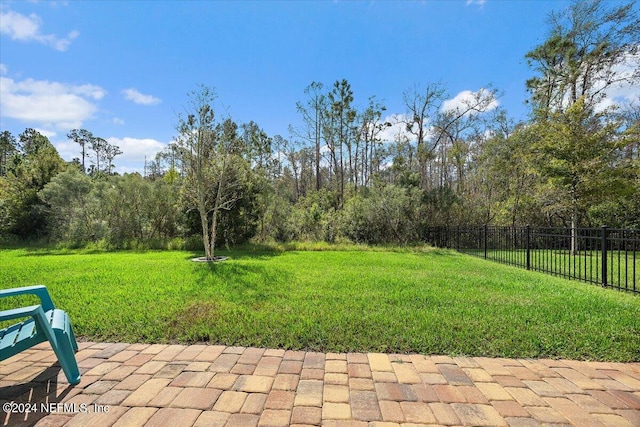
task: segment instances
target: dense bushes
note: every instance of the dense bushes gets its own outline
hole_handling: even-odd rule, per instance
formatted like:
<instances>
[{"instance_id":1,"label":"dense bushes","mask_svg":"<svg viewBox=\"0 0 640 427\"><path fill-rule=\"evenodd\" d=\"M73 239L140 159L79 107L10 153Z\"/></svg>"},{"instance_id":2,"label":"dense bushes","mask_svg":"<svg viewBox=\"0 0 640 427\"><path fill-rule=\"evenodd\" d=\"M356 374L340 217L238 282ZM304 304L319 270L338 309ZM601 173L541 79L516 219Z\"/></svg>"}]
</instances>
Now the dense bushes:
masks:
<instances>
[{"instance_id":1,"label":"dense bushes","mask_svg":"<svg viewBox=\"0 0 640 427\"><path fill-rule=\"evenodd\" d=\"M414 188L403 188L395 186L386 186L376 191L371 191L366 195L358 195L348 200L340 215L340 232L347 238L358 243L397 243L401 244L416 242L420 239L421 199L422 192Z\"/></svg>"},{"instance_id":2,"label":"dense bushes","mask_svg":"<svg viewBox=\"0 0 640 427\"><path fill-rule=\"evenodd\" d=\"M46 214L49 238L53 243L80 246L98 242L110 248L135 248L142 247L181 248L195 246L201 232L197 215L184 209L180 199L180 178L169 184L165 179L146 179L137 174L109 177L102 180L95 180L73 168L57 175L38 194ZM284 196L273 191L258 192L256 186L246 185L244 197L239 200L233 210L223 212L220 222L219 244L234 244L246 242L251 239L263 241L322 241L331 242L348 240L357 243L412 243L420 240L420 230L429 221L424 216L425 209L423 192L413 187L384 186L370 190L365 189L347 200L341 209L337 192L326 189L310 193L293 204Z\"/></svg>"},{"instance_id":3,"label":"dense bushes","mask_svg":"<svg viewBox=\"0 0 640 427\"><path fill-rule=\"evenodd\" d=\"M46 207L49 224L49 236L53 242L62 243L77 246L93 242L104 241L107 246L116 248L136 246L163 246L172 239L184 235L182 213L178 205L178 189L161 179L153 181L144 179L138 174L108 177L102 180L94 180L74 168L55 176L39 194Z\"/></svg>"}]
</instances>

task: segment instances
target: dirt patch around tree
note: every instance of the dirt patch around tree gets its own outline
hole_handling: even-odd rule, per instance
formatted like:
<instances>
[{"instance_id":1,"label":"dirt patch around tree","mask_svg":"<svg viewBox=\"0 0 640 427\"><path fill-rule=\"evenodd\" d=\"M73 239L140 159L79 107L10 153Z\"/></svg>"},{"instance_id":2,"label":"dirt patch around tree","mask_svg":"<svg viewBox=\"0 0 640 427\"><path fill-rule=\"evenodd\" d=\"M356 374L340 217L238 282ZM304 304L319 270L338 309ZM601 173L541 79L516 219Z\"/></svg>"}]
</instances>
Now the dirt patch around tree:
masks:
<instances>
[{"instance_id":1,"label":"dirt patch around tree","mask_svg":"<svg viewBox=\"0 0 640 427\"><path fill-rule=\"evenodd\" d=\"M212 258L214 259L209 259L206 257L200 257L192 258L192 261L197 262L219 262L227 260L229 258L226 256L216 256Z\"/></svg>"}]
</instances>

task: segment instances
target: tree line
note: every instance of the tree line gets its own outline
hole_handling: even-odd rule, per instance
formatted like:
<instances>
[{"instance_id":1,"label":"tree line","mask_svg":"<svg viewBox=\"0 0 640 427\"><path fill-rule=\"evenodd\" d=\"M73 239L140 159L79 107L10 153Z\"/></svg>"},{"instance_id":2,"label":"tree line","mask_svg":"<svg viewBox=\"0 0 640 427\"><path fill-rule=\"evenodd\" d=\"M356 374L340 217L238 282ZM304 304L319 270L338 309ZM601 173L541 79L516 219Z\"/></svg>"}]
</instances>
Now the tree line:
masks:
<instances>
[{"instance_id":1,"label":"tree line","mask_svg":"<svg viewBox=\"0 0 640 427\"><path fill-rule=\"evenodd\" d=\"M0 236L24 239L42 239L76 245L100 241L111 247L183 247L193 241L205 246L207 257L213 257L216 245L239 243L250 239L283 241L312 240L405 244L422 241L426 227L451 224L506 225L640 227L640 99L613 105L607 95L619 85L639 85L640 21L633 2L619 7L603 1L574 1L568 8L549 15L549 37L525 55L533 74L528 82L530 117L517 123L496 103L500 92L489 85L452 103L444 82L433 82L411 87L403 93L404 114L386 116L384 102L371 95L361 107L346 78L329 85L314 81L306 88L297 106L301 124L289 128L288 137L267 135L256 122L238 123L229 117L217 117L215 90L203 86L191 93L186 115L177 117L177 137L145 168L145 175L113 173L114 160L122 151L83 128L70 131L68 137L80 145L80 157L65 163L47 138L30 128L16 138L6 131L0 133Z\"/></svg>"}]
</instances>

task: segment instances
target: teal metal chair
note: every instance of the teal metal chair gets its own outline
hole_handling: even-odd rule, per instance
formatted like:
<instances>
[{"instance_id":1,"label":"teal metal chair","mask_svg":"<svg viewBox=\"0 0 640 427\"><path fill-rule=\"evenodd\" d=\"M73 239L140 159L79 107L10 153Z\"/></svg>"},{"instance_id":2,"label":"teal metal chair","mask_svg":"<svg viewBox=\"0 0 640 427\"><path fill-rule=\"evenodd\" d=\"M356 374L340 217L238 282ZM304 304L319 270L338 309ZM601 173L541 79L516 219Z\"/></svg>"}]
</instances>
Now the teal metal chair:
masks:
<instances>
[{"instance_id":1,"label":"teal metal chair","mask_svg":"<svg viewBox=\"0 0 640 427\"><path fill-rule=\"evenodd\" d=\"M74 354L78 349L76 340L69 317L65 311L55 308L46 287L41 285L26 287L0 290L0 298L29 294L36 295L40 300L40 305L36 305L2 311L0 311L0 321L10 320L29 317L29 319L0 330L0 361L5 360L44 341L49 341L55 353L65 375L69 383L73 385L78 384L81 377Z\"/></svg>"}]
</instances>

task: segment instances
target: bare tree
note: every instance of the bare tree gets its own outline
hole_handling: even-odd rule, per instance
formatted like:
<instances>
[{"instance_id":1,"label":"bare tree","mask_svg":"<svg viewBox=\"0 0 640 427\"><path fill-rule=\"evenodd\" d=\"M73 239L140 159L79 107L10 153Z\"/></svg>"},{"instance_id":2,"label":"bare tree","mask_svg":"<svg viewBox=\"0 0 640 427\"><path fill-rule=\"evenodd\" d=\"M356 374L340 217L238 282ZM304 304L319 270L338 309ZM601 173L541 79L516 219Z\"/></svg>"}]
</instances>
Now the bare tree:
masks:
<instances>
[{"instance_id":1,"label":"bare tree","mask_svg":"<svg viewBox=\"0 0 640 427\"><path fill-rule=\"evenodd\" d=\"M91 136L89 143L90 148L93 152L95 157L91 159L94 167L93 172L95 176L99 176L101 172L101 160L103 163L106 159L107 150L109 146L108 142L104 139L100 137Z\"/></svg>"},{"instance_id":2,"label":"bare tree","mask_svg":"<svg viewBox=\"0 0 640 427\"><path fill-rule=\"evenodd\" d=\"M106 170L108 174L111 174L113 166L113 161L116 157L124 152L116 145L112 145L107 143L104 154L105 154L105 158L107 162L107 168Z\"/></svg>"},{"instance_id":3,"label":"bare tree","mask_svg":"<svg viewBox=\"0 0 640 427\"><path fill-rule=\"evenodd\" d=\"M298 102L296 104L297 111L301 114L305 127L301 130L291 128L291 133L300 138L309 142L315 149L314 163L315 167L315 187L316 191L320 189L322 184L321 177L321 153L323 128L328 106L326 96L323 91L324 87L322 83L313 81L303 92L308 96L306 103Z\"/></svg>"},{"instance_id":4,"label":"bare tree","mask_svg":"<svg viewBox=\"0 0 640 427\"><path fill-rule=\"evenodd\" d=\"M497 91L489 87L488 89L482 88L463 97L457 105L451 106L444 105L440 107L437 115L433 123L433 132L436 137L432 147L440 147L441 151L440 156L440 187L444 186L448 181L448 159L452 158L458 179L458 188L461 192L464 188L464 168L469 150L469 143L465 140L471 137L476 136L478 132L477 128L481 120L481 115L496 106Z\"/></svg>"},{"instance_id":5,"label":"bare tree","mask_svg":"<svg viewBox=\"0 0 640 427\"><path fill-rule=\"evenodd\" d=\"M406 127L406 131L412 134L416 137L418 162L422 188L426 188L428 180L427 167L427 162L432 156L437 147L437 144L429 143L428 138L430 123L431 119L435 117L442 102L445 91L444 86L440 83L428 84L423 90L416 86L411 89L404 92L403 97L404 104L407 109L407 117L404 123Z\"/></svg>"},{"instance_id":6,"label":"bare tree","mask_svg":"<svg viewBox=\"0 0 640 427\"><path fill-rule=\"evenodd\" d=\"M380 163L379 154L380 134L384 128L391 126L391 123L381 121L382 114L387 108L375 100L375 96L369 97L369 105L359 116L360 126L356 141L356 165L361 164L357 168L359 169L361 186L368 186L371 177ZM355 185L357 191L358 183L358 173L356 173L356 178Z\"/></svg>"},{"instance_id":7,"label":"bare tree","mask_svg":"<svg viewBox=\"0 0 640 427\"><path fill-rule=\"evenodd\" d=\"M214 90L202 85L199 91L195 91L190 94L190 108L186 118L178 117L176 145L180 148L178 152L183 156L182 161L186 174L182 197L190 209L198 209L201 221L203 243L207 260L214 260L217 231L220 210L230 210L242 196L240 189L246 169L242 157L238 152L239 141L235 132L228 131L231 127L228 120L220 124L216 123L213 105L216 98Z\"/></svg>"},{"instance_id":8,"label":"bare tree","mask_svg":"<svg viewBox=\"0 0 640 427\"><path fill-rule=\"evenodd\" d=\"M82 170L84 174L86 172L85 161L87 155L86 151L91 142L94 137L92 133L85 129L72 129L67 135L67 137L77 143L81 146L81 156Z\"/></svg>"}]
</instances>

